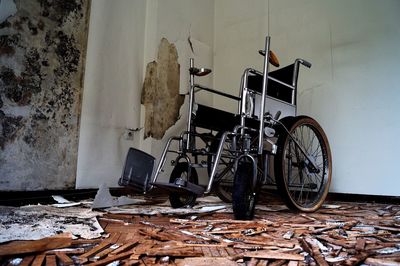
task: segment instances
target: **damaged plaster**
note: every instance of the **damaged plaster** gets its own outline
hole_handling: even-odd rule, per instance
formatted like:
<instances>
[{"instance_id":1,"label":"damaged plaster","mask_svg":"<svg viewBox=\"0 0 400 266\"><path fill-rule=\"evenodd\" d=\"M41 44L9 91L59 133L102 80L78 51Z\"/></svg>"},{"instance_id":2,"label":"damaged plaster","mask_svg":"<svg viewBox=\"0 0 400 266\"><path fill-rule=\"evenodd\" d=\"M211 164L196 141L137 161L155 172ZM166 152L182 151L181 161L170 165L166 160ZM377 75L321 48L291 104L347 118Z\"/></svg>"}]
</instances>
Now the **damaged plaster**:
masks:
<instances>
[{"instance_id":1,"label":"damaged plaster","mask_svg":"<svg viewBox=\"0 0 400 266\"><path fill-rule=\"evenodd\" d=\"M78 207L64 208L57 208L52 206L42 205L27 205L29 206L15 207L0 206L0 243L15 240L35 240L56 235L62 233L70 233L75 236L79 236L86 239L91 239L100 237L103 231L95 216L101 216L102 214L91 210L87 208Z\"/></svg>"},{"instance_id":2,"label":"damaged plaster","mask_svg":"<svg viewBox=\"0 0 400 266\"><path fill-rule=\"evenodd\" d=\"M168 128L174 125L179 118L179 110L184 101L184 96L179 95L179 85L180 73L177 50L174 44L170 44L167 39L163 38L161 41L159 48L157 61L150 62L147 66L145 79L144 81L141 99L141 103L145 106L145 129L144 138L151 137L157 139L161 139L164 135Z\"/></svg>"},{"instance_id":3,"label":"damaged plaster","mask_svg":"<svg viewBox=\"0 0 400 266\"><path fill-rule=\"evenodd\" d=\"M72 188L75 184L79 121L81 102L83 69L87 38L87 26L90 1L76 0L45 0L29 1L15 0L16 12L0 23L0 186L0 190L31 190ZM11 2L2 0L3 4Z\"/></svg>"},{"instance_id":4,"label":"damaged plaster","mask_svg":"<svg viewBox=\"0 0 400 266\"><path fill-rule=\"evenodd\" d=\"M7 19L9 17L15 14L16 12L17 11L15 2L12 0L0 0L0 23L1 23Z\"/></svg>"}]
</instances>

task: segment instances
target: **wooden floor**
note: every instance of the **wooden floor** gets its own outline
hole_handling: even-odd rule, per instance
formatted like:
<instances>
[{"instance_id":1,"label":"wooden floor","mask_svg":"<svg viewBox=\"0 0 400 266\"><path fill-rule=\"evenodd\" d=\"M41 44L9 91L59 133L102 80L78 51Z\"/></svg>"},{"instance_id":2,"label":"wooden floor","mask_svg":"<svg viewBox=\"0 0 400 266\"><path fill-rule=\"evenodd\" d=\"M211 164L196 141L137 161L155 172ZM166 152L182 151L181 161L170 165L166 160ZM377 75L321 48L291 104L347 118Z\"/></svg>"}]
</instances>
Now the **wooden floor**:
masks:
<instances>
[{"instance_id":1,"label":"wooden floor","mask_svg":"<svg viewBox=\"0 0 400 266\"><path fill-rule=\"evenodd\" d=\"M106 233L103 238L92 240L78 239L72 240L69 235L60 235L36 241L15 241L0 245L0 265L107 265L113 262L122 265L361 265L400 265L400 206L387 204L328 202L321 209L314 213L295 213L283 208L279 201L270 204L263 210L257 210L254 221L233 221L231 213L211 213L181 216L167 215L146 216L121 214L105 214L98 220Z\"/></svg>"}]
</instances>

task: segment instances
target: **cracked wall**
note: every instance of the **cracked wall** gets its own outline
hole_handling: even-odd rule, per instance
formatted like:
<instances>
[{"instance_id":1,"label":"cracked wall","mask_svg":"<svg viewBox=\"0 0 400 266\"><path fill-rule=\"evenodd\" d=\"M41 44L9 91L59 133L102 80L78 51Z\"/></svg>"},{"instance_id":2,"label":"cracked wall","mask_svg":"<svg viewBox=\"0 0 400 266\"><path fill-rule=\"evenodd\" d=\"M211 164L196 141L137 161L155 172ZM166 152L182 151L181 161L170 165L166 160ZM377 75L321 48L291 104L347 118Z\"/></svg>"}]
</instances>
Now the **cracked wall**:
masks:
<instances>
[{"instance_id":1,"label":"cracked wall","mask_svg":"<svg viewBox=\"0 0 400 266\"><path fill-rule=\"evenodd\" d=\"M151 136L156 139L162 139L167 129L174 125L179 118L179 110L184 101L184 96L179 94L179 89L180 71L178 61L178 56L176 48L174 44L170 44L167 39L162 38L159 48L157 61L150 62L147 66L145 80L143 85L141 102L145 107L145 128L144 137L146 138Z\"/></svg>"},{"instance_id":2,"label":"cracked wall","mask_svg":"<svg viewBox=\"0 0 400 266\"><path fill-rule=\"evenodd\" d=\"M87 38L87 24L90 1L78 0L43 0L29 1L15 0L16 12L0 23L0 186L0 190L32 190L73 188L75 184L79 121L81 102L83 70Z\"/></svg>"}]
</instances>

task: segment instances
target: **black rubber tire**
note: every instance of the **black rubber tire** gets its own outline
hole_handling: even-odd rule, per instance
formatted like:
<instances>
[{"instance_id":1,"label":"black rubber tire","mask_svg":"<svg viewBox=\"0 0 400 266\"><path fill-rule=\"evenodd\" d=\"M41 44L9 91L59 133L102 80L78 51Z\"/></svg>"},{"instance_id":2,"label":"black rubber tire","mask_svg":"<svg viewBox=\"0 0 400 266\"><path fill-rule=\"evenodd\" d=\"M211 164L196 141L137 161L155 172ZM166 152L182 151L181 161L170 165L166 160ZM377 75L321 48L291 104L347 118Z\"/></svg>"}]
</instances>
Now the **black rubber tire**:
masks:
<instances>
[{"instance_id":1,"label":"black rubber tire","mask_svg":"<svg viewBox=\"0 0 400 266\"><path fill-rule=\"evenodd\" d=\"M312 212L321 207L328 193L332 174L332 159L329 144L326 135L320 125L312 118L305 116L288 117L281 120L290 133L303 148L318 167L317 171L308 166L305 157L293 142L286 131L281 127L279 130L279 135L277 143L278 148L274 162L275 176L278 190L289 208L299 211L306 212ZM289 177L288 171L291 173Z\"/></svg>"},{"instance_id":2,"label":"black rubber tire","mask_svg":"<svg viewBox=\"0 0 400 266\"><path fill-rule=\"evenodd\" d=\"M223 201L227 203L232 203L232 197L234 174L234 159L226 158L228 157L221 157L224 162L225 163L218 168L213 186L214 191L219 198ZM222 134L223 133L219 132L211 143L210 148L210 152L215 154L217 152ZM208 174L210 177L214 161L214 155L209 155L207 158L207 166Z\"/></svg>"},{"instance_id":3,"label":"black rubber tire","mask_svg":"<svg viewBox=\"0 0 400 266\"><path fill-rule=\"evenodd\" d=\"M177 178L181 177L185 180L198 185L198 176L196 170L193 168L191 168L191 174L189 177L188 174L189 165L185 162L181 162L176 165L171 173L169 182L174 183ZM171 192L169 195L169 199L170 203L173 208L190 207L194 206L197 198L197 194L188 192L187 193Z\"/></svg>"},{"instance_id":4,"label":"black rubber tire","mask_svg":"<svg viewBox=\"0 0 400 266\"><path fill-rule=\"evenodd\" d=\"M253 174L252 163L248 161L242 161L237 163L238 165L235 174L233 189L232 199L233 199L232 203L233 211L235 219L240 220L251 220L254 218L255 206L257 202L258 198L258 193L257 191L253 193L252 189L253 185Z\"/></svg>"}]
</instances>

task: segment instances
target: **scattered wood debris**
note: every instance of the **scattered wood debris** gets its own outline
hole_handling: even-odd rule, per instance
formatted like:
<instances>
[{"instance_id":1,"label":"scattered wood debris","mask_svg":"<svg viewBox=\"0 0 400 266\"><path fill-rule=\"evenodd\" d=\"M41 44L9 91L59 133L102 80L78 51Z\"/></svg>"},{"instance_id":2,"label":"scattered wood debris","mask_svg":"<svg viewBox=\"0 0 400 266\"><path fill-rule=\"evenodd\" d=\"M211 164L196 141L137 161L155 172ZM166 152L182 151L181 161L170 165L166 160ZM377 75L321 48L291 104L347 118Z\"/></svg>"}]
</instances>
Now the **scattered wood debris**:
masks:
<instances>
[{"instance_id":1,"label":"scattered wood debris","mask_svg":"<svg viewBox=\"0 0 400 266\"><path fill-rule=\"evenodd\" d=\"M256 211L256 218L252 221L243 221L233 220L230 212L224 211L205 213L156 214L150 215L104 213L98 220L104 232L101 238L93 239L72 239L72 234L63 234L32 241L13 241L0 245L0 265L110 265L173 265L329 265L400 265L400 206L379 204L333 202L314 213L303 214L295 213L274 204ZM144 210L149 206L143 205Z\"/></svg>"}]
</instances>

